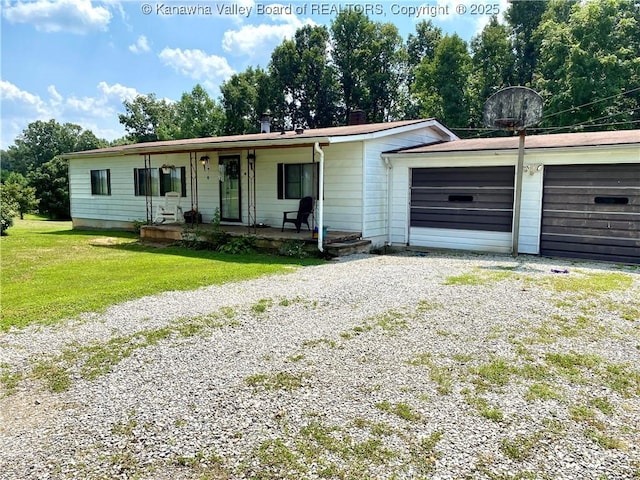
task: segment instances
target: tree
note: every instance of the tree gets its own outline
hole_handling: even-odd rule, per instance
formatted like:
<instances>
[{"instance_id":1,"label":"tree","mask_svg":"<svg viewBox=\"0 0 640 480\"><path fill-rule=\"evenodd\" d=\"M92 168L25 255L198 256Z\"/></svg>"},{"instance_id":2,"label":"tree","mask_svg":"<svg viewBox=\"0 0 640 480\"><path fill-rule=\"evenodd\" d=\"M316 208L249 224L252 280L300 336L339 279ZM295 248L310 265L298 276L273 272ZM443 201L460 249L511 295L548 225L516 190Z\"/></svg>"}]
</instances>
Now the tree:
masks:
<instances>
[{"instance_id":1,"label":"tree","mask_svg":"<svg viewBox=\"0 0 640 480\"><path fill-rule=\"evenodd\" d=\"M536 87L545 100L546 111L543 125L586 126L602 123L615 123L607 128L620 128L619 123L635 121L640 118L640 92L628 93L630 87L640 85L640 10L630 0L603 0L597 2L575 3L569 8L559 3L551 4L537 33L541 41L539 66Z\"/></svg>"},{"instance_id":2,"label":"tree","mask_svg":"<svg viewBox=\"0 0 640 480\"><path fill-rule=\"evenodd\" d=\"M36 198L36 191L34 187L28 185L28 180L22 175L15 172L11 172L4 183L3 188L4 193L11 201L16 206L15 210L19 213L20 219L24 219L24 214L34 211L38 204L38 200Z\"/></svg>"},{"instance_id":3,"label":"tree","mask_svg":"<svg viewBox=\"0 0 640 480\"><path fill-rule=\"evenodd\" d=\"M216 103L208 94L201 85L197 84L190 93L183 93L181 99L176 105L177 133L176 138L199 138L215 136L222 133L224 121L224 112L221 106Z\"/></svg>"},{"instance_id":4,"label":"tree","mask_svg":"<svg viewBox=\"0 0 640 480\"><path fill-rule=\"evenodd\" d=\"M136 143L174 139L177 135L179 128L176 124L176 117L177 115L175 105L170 103L163 99L158 101L155 94L151 93L147 95L138 95L132 101L126 100L123 103L126 113L118 115L119 122L124 125L126 131L129 139Z\"/></svg>"},{"instance_id":5,"label":"tree","mask_svg":"<svg viewBox=\"0 0 640 480\"><path fill-rule=\"evenodd\" d=\"M429 61L433 60L436 48L442 38L442 30L438 27L434 26L431 20L427 21L423 20L416 24L416 33L408 35L406 44L408 64L410 68L416 68L425 58Z\"/></svg>"},{"instance_id":6,"label":"tree","mask_svg":"<svg viewBox=\"0 0 640 480\"><path fill-rule=\"evenodd\" d=\"M408 35L406 46L406 71L405 76L406 80L403 89L407 98L404 108L406 118L417 118L420 114L420 109L416 98L411 93L411 86L415 83L417 74L417 69L422 62L432 62L434 57L436 48L442 38L442 30L434 25L431 20L427 21L423 20L416 25L416 33Z\"/></svg>"},{"instance_id":7,"label":"tree","mask_svg":"<svg viewBox=\"0 0 640 480\"><path fill-rule=\"evenodd\" d=\"M52 119L46 122L40 120L30 123L16 139L3 157L3 169L6 161L11 170L25 175L52 159L58 154L103 147L107 145L106 141L99 139L89 130L84 130L78 125L69 123L61 124Z\"/></svg>"},{"instance_id":8,"label":"tree","mask_svg":"<svg viewBox=\"0 0 640 480\"><path fill-rule=\"evenodd\" d=\"M369 54L369 60L366 64L364 83L366 95L363 107L368 111L370 120L374 122L388 121L400 116L406 102L405 97L400 95L404 81L404 66L406 62L406 52L400 35L396 26L390 23L375 23Z\"/></svg>"},{"instance_id":9,"label":"tree","mask_svg":"<svg viewBox=\"0 0 640 480\"><path fill-rule=\"evenodd\" d=\"M349 118L350 112L355 109L362 108L366 94L365 89L365 79L367 71L367 62L371 61L369 47L373 41L374 24L360 11L348 9L338 14L331 24L332 42L332 57L341 91L341 102L346 118Z\"/></svg>"},{"instance_id":10,"label":"tree","mask_svg":"<svg viewBox=\"0 0 640 480\"><path fill-rule=\"evenodd\" d=\"M39 200L39 211L51 219L56 219L65 220L70 218L69 184L68 177L68 162L60 157L55 158L39 167L28 175L29 183L35 188L36 194Z\"/></svg>"},{"instance_id":11,"label":"tree","mask_svg":"<svg viewBox=\"0 0 640 480\"><path fill-rule=\"evenodd\" d=\"M0 235L4 236L7 235L7 229L13 225L14 218L17 214L18 207L13 199L7 191L4 184L0 184Z\"/></svg>"},{"instance_id":12,"label":"tree","mask_svg":"<svg viewBox=\"0 0 640 480\"><path fill-rule=\"evenodd\" d=\"M259 119L270 107L273 97L270 90L270 82L267 74L263 69L250 67L243 72L235 74L222 84L221 88L222 96L222 102L225 112L225 119L224 130L226 134L242 134L259 132Z\"/></svg>"},{"instance_id":13,"label":"tree","mask_svg":"<svg viewBox=\"0 0 640 480\"><path fill-rule=\"evenodd\" d=\"M299 125L303 125L305 121L300 110L300 100L302 96L302 62L293 40L285 39L280 45L275 48L271 55L271 59L268 68L270 80L273 91L278 93L274 97L275 103L272 109L276 116L292 126Z\"/></svg>"},{"instance_id":14,"label":"tree","mask_svg":"<svg viewBox=\"0 0 640 480\"><path fill-rule=\"evenodd\" d=\"M533 34L540 23L548 4L548 0L512 0L509 7L505 13L505 17L512 31L512 42L513 48L516 54L516 62L514 70L515 76L515 83L519 85L531 85L536 67L540 43L538 38Z\"/></svg>"},{"instance_id":15,"label":"tree","mask_svg":"<svg viewBox=\"0 0 640 480\"><path fill-rule=\"evenodd\" d=\"M515 56L512 51L507 28L499 23L494 15L479 35L473 38L471 44L472 55L470 81L470 103L472 124L481 125L484 104L489 97L501 89L513 84Z\"/></svg>"},{"instance_id":16,"label":"tree","mask_svg":"<svg viewBox=\"0 0 640 480\"><path fill-rule=\"evenodd\" d=\"M413 93L417 99L421 115L427 117L437 117L445 124L451 127L467 127L469 123L469 104L467 88L471 60L466 43L458 35L444 36L436 48L433 60L424 59L419 66L416 73L416 82L413 87Z\"/></svg>"}]
</instances>

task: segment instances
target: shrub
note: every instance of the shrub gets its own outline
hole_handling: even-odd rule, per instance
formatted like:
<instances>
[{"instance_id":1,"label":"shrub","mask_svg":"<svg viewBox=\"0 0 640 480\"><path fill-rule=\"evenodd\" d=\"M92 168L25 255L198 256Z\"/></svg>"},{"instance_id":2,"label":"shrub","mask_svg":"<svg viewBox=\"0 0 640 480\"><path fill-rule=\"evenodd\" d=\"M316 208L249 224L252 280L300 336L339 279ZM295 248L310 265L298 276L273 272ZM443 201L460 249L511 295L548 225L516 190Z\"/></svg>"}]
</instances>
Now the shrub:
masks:
<instances>
[{"instance_id":1,"label":"shrub","mask_svg":"<svg viewBox=\"0 0 640 480\"><path fill-rule=\"evenodd\" d=\"M13 225L13 219L18 213L18 207L11 197L10 199L4 185L0 187L0 235L7 235L7 229Z\"/></svg>"},{"instance_id":2,"label":"shrub","mask_svg":"<svg viewBox=\"0 0 640 480\"><path fill-rule=\"evenodd\" d=\"M223 244L218 247L217 250L222 253L233 254L249 254L255 252L255 244L256 242L255 237L241 236L239 237L234 237L227 241Z\"/></svg>"},{"instance_id":3,"label":"shrub","mask_svg":"<svg viewBox=\"0 0 640 480\"><path fill-rule=\"evenodd\" d=\"M298 240L289 240L281 245L278 251L278 255L296 258L305 258L309 256L309 254L305 248L305 242Z\"/></svg>"}]
</instances>

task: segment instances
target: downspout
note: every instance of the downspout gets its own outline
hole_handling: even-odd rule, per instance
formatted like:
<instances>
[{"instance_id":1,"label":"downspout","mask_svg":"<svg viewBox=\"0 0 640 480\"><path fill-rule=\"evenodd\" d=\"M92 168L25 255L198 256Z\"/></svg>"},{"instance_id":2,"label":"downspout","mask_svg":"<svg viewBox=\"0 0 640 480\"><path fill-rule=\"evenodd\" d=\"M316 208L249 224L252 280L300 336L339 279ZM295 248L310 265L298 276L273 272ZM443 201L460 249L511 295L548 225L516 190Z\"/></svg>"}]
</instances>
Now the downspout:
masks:
<instances>
[{"instance_id":1,"label":"downspout","mask_svg":"<svg viewBox=\"0 0 640 480\"><path fill-rule=\"evenodd\" d=\"M318 212L316 221L318 229L318 249L320 252L324 252L323 245L323 210L324 188L324 152L320 147L319 142L315 142L314 149L319 155L319 184L317 204Z\"/></svg>"},{"instance_id":2,"label":"downspout","mask_svg":"<svg viewBox=\"0 0 640 480\"><path fill-rule=\"evenodd\" d=\"M387 238L386 245L391 247L391 215L392 193L392 170L393 166L389 157L387 156L383 156L384 163L387 169L387 188L386 211L386 234Z\"/></svg>"}]
</instances>

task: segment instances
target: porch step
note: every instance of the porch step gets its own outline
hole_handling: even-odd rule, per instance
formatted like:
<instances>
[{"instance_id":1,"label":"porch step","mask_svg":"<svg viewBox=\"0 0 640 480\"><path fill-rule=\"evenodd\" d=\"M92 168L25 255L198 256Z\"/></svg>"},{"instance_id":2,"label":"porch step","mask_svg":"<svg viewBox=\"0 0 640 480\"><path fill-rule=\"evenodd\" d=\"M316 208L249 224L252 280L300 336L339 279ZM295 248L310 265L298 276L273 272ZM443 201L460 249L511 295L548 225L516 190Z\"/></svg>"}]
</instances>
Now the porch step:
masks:
<instances>
[{"instance_id":1,"label":"porch step","mask_svg":"<svg viewBox=\"0 0 640 480\"><path fill-rule=\"evenodd\" d=\"M369 253L370 251L372 242L370 240L354 239L353 240L349 240L330 243L324 246L326 253L335 257L343 256L360 253Z\"/></svg>"},{"instance_id":2,"label":"porch step","mask_svg":"<svg viewBox=\"0 0 640 480\"><path fill-rule=\"evenodd\" d=\"M361 239L362 234L359 232L337 232L329 231L327 233L327 237L322 240L324 244L346 243L355 240Z\"/></svg>"},{"instance_id":3,"label":"porch step","mask_svg":"<svg viewBox=\"0 0 640 480\"><path fill-rule=\"evenodd\" d=\"M181 224L166 224L164 225L145 225L141 227L140 236L142 240L167 240L176 241L182 239L182 232L185 226Z\"/></svg>"}]
</instances>

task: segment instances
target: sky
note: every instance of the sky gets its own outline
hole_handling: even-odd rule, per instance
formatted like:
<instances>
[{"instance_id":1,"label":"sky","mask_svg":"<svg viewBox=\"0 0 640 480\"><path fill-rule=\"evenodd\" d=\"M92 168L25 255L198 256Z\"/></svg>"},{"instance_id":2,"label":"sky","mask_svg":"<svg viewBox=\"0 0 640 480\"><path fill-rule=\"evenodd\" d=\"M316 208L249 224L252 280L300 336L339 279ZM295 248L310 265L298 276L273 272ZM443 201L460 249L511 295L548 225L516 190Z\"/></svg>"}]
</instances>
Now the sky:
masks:
<instances>
[{"instance_id":1,"label":"sky","mask_svg":"<svg viewBox=\"0 0 640 480\"><path fill-rule=\"evenodd\" d=\"M124 113L123 101L133 99L136 95L154 93L159 98L176 101L199 82L215 100L220 97L220 85L234 73L240 73L250 66L267 67L271 52L286 38L292 38L297 29L308 24L329 26L339 10L348 8L359 9L375 21L395 23L404 39L415 30L415 24L422 20L431 20L446 33L456 33L467 41L480 32L494 12L501 18L508 5L506 0L430 0L426 2L384 0L376 2L348 1L343 2L244 0L231 1L189 0L146 1L112 0L44 0L20 1L0 0L0 148L6 149L32 121L54 119L60 123L75 123L110 141L126 134L117 114Z\"/></svg>"}]
</instances>

